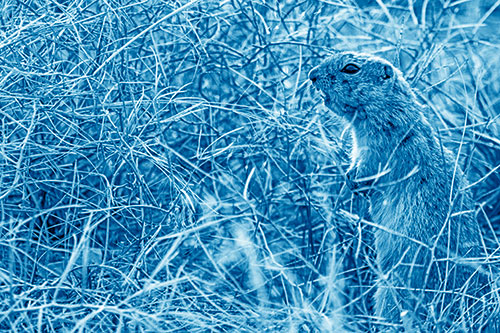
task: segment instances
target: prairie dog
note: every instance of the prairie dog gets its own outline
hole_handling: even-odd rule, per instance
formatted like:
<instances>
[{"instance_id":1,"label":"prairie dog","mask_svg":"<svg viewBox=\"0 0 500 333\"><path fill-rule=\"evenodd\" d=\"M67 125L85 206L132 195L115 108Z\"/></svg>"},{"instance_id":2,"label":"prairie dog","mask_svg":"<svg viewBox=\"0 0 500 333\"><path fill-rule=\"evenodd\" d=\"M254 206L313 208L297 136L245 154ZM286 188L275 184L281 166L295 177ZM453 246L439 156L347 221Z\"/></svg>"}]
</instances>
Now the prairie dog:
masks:
<instances>
[{"instance_id":1,"label":"prairie dog","mask_svg":"<svg viewBox=\"0 0 500 333\"><path fill-rule=\"evenodd\" d=\"M351 52L338 52L308 73L315 88L322 92L326 107L352 124L353 150L347 176L354 188L365 193L369 199L371 219L381 227L375 230L375 245L379 277L375 299L376 316L395 327L408 317L415 328L426 330L451 329L465 331L481 329L491 317L497 317L490 308L482 309L491 287L481 263L485 257L481 246L480 229L475 217L472 199L466 188L467 182L452 153L440 144L412 90L400 71L387 61L373 55Z\"/></svg>"}]
</instances>

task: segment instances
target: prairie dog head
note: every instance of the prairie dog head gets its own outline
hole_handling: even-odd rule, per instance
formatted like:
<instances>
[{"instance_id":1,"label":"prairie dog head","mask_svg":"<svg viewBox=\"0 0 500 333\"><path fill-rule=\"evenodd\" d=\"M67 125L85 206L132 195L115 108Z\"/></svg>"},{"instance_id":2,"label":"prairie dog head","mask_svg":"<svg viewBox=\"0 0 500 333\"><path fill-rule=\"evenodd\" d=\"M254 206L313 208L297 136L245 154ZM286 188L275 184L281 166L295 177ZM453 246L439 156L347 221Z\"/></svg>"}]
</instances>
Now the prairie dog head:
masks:
<instances>
[{"instance_id":1,"label":"prairie dog head","mask_svg":"<svg viewBox=\"0 0 500 333\"><path fill-rule=\"evenodd\" d=\"M349 118L354 112L368 112L385 110L402 102L414 99L411 89L404 79L401 72L386 60L369 54L350 52L339 52L328 58L321 64L310 71L309 77L315 88L322 92L325 105L337 114Z\"/></svg>"}]
</instances>

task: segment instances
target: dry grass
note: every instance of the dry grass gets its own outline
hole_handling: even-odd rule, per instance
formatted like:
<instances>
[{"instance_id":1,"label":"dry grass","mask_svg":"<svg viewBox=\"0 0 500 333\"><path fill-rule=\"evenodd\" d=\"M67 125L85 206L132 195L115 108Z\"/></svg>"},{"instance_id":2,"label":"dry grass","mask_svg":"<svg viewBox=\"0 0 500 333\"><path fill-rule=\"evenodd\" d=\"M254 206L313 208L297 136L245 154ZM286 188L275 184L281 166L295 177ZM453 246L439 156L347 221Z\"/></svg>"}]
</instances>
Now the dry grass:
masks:
<instances>
[{"instance_id":1,"label":"dry grass","mask_svg":"<svg viewBox=\"0 0 500 333\"><path fill-rule=\"evenodd\" d=\"M430 107L430 113L445 145L460 153L460 163L469 176L486 242L491 251L500 249L500 55L498 1L485 1L481 8L473 2L449 1L396 1L368 1L362 8L353 1L115 1L5 1L0 2L0 109L1 114L0 249L0 329L16 331L183 331L294 332L351 330L372 327L373 255L370 244L370 226L338 212L361 213L365 203L343 191L345 160L340 124L326 112L319 99L311 94L305 74L333 48L366 51L380 54L397 63ZM498 251L491 258L498 261Z\"/></svg>"}]
</instances>

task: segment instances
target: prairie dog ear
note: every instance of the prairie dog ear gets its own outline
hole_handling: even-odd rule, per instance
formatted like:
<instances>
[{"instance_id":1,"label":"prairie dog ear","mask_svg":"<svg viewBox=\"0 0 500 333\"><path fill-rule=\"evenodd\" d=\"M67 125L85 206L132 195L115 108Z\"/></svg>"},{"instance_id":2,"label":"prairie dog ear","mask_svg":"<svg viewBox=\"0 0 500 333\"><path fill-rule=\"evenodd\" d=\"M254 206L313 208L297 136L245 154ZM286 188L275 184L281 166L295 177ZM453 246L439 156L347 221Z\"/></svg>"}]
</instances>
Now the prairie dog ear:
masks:
<instances>
[{"instance_id":1,"label":"prairie dog ear","mask_svg":"<svg viewBox=\"0 0 500 333\"><path fill-rule=\"evenodd\" d=\"M383 64L382 66L383 68L381 77L384 81L385 80L392 78L394 75L394 70L391 66L387 64Z\"/></svg>"}]
</instances>

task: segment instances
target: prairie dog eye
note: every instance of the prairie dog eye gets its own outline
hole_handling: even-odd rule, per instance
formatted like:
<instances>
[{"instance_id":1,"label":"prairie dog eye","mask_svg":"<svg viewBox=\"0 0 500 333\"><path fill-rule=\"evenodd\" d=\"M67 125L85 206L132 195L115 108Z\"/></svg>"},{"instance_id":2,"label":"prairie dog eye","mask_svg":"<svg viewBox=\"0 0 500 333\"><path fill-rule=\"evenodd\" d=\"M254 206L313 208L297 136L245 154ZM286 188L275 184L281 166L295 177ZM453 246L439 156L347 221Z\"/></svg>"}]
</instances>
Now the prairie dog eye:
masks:
<instances>
[{"instance_id":1,"label":"prairie dog eye","mask_svg":"<svg viewBox=\"0 0 500 333\"><path fill-rule=\"evenodd\" d=\"M360 69L357 65L350 63L346 65L341 69L341 72L349 74L353 74L357 73Z\"/></svg>"}]
</instances>

